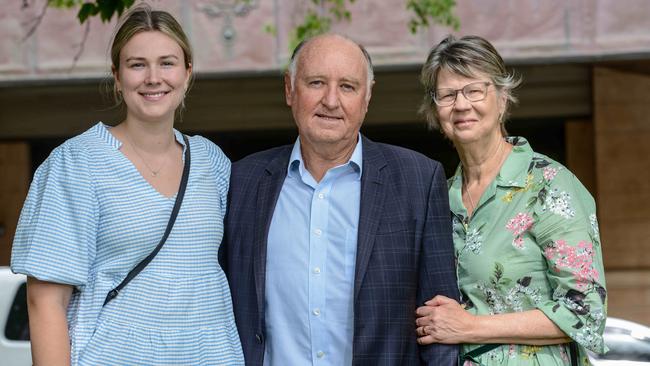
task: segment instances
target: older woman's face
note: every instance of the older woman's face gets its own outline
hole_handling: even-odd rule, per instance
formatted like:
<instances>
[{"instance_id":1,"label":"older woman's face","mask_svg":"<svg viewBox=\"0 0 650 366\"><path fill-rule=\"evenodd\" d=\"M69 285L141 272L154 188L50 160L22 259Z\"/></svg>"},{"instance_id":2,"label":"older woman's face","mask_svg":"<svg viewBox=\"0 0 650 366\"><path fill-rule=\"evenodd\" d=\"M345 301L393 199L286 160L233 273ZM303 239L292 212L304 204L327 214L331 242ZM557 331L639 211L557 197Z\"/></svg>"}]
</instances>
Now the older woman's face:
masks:
<instances>
[{"instance_id":1,"label":"older woman's face","mask_svg":"<svg viewBox=\"0 0 650 366\"><path fill-rule=\"evenodd\" d=\"M456 95L455 102L448 106L442 106L436 105L438 118L442 132L455 143L469 143L493 138L495 134L502 135L499 123L499 116L504 112L505 98L500 95L488 76L477 72L476 77L470 78L462 76L445 69L441 69L438 74L436 90L447 89L459 90ZM486 95L484 99L472 102L466 96L475 99L470 88L466 88L464 94L461 90L469 84L480 85L481 82L488 83Z\"/></svg>"}]
</instances>

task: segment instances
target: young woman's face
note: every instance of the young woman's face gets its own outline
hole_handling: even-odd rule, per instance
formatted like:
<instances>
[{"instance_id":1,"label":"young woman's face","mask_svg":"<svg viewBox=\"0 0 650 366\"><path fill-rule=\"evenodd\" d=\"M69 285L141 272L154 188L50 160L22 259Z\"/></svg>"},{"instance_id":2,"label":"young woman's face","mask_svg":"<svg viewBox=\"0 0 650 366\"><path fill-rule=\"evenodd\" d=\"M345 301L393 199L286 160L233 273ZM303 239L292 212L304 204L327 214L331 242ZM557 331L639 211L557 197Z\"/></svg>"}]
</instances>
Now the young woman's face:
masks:
<instances>
[{"instance_id":1,"label":"young woman's face","mask_svg":"<svg viewBox=\"0 0 650 366\"><path fill-rule=\"evenodd\" d=\"M192 70L186 67L183 51L177 42L163 33L156 31L149 31L136 34L125 44L120 53L120 64L119 69L113 71L117 88L121 93L127 108L127 118L133 118L143 121L156 121L173 119L175 110L183 100Z\"/></svg>"}]
</instances>

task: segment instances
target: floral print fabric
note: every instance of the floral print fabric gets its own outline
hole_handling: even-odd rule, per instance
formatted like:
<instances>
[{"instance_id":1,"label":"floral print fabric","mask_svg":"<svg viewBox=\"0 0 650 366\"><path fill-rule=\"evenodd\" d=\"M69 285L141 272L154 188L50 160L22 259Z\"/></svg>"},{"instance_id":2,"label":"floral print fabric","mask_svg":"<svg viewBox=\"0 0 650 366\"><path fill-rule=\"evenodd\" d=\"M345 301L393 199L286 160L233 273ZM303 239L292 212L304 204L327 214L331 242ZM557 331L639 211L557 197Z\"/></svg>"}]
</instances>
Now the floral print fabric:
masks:
<instances>
[{"instance_id":1,"label":"floral print fabric","mask_svg":"<svg viewBox=\"0 0 650 366\"><path fill-rule=\"evenodd\" d=\"M462 166L448 182L458 273L459 285L467 310L474 314L496 314L539 309L579 345L579 365L589 365L585 349L600 353L606 351L602 336L606 315L606 293L600 239L593 198L573 174L560 164L540 154L534 153L526 140L520 137L511 137L506 140L514 146L496 178L483 194L471 219L467 219L467 212L462 202ZM532 346L524 345L505 345L478 357L481 365L569 365L569 345ZM479 345L463 345L463 354Z\"/></svg>"}]
</instances>

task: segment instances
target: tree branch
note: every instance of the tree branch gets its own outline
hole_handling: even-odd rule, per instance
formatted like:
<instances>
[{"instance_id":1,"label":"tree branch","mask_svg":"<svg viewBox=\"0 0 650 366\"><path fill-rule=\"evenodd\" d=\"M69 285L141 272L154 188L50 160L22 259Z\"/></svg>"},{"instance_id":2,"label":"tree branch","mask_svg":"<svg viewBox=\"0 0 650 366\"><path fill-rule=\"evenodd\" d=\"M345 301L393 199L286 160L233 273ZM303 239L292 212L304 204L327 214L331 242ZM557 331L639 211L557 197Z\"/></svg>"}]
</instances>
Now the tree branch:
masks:
<instances>
[{"instance_id":1,"label":"tree branch","mask_svg":"<svg viewBox=\"0 0 650 366\"><path fill-rule=\"evenodd\" d=\"M73 61L69 71L70 72L76 67L77 63L79 60L84 51L86 42L89 34L90 32L90 20L87 20L85 26L84 33L81 41L78 45L79 48L73 59Z\"/></svg>"},{"instance_id":2,"label":"tree branch","mask_svg":"<svg viewBox=\"0 0 650 366\"><path fill-rule=\"evenodd\" d=\"M32 23L31 27L22 40L22 42L24 42L34 34L42 21L47 11L49 3L49 0L45 0L42 8L40 14L36 16L37 17L29 21ZM26 0L23 3L23 9L29 6Z\"/></svg>"}]
</instances>

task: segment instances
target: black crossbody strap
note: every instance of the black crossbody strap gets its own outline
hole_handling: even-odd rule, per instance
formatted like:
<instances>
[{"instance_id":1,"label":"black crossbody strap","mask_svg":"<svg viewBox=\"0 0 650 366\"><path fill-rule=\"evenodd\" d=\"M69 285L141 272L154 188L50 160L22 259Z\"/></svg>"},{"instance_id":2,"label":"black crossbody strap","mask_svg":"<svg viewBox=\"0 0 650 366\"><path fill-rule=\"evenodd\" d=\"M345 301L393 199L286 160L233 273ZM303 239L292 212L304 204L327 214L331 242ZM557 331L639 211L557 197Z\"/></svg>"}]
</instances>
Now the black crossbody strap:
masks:
<instances>
[{"instance_id":1,"label":"black crossbody strap","mask_svg":"<svg viewBox=\"0 0 650 366\"><path fill-rule=\"evenodd\" d=\"M575 342L571 342L569 345L571 356L570 354L571 361L571 365L574 366L578 366L578 350L577 345Z\"/></svg>"},{"instance_id":2,"label":"black crossbody strap","mask_svg":"<svg viewBox=\"0 0 650 366\"><path fill-rule=\"evenodd\" d=\"M117 296L122 289L148 265L154 258L162 248L172 229L181 206L188 181L191 162L190 157L190 146L187 136L183 135L183 137L185 144L185 162L179 189L177 195L173 209L165 231L160 241L154 250L131 270L120 284L109 292L107 295L103 305L104 306Z\"/></svg>"},{"instance_id":3,"label":"black crossbody strap","mask_svg":"<svg viewBox=\"0 0 650 366\"><path fill-rule=\"evenodd\" d=\"M480 365L480 363L475 359L479 356L503 345L504 344L486 344L468 352L463 355L461 355L459 365L460 365L466 361L470 361ZM571 342L569 345L571 362L571 366L578 366L578 351L577 346L575 342Z\"/></svg>"},{"instance_id":4,"label":"black crossbody strap","mask_svg":"<svg viewBox=\"0 0 650 366\"><path fill-rule=\"evenodd\" d=\"M477 364L481 364L475 358L479 356L503 345L497 343L495 344L486 344L472 350L466 353L460 357L461 361L460 365L466 361L470 361Z\"/></svg>"}]
</instances>

